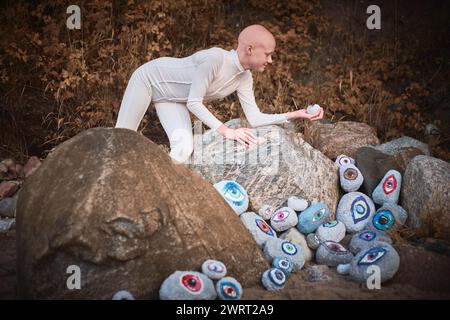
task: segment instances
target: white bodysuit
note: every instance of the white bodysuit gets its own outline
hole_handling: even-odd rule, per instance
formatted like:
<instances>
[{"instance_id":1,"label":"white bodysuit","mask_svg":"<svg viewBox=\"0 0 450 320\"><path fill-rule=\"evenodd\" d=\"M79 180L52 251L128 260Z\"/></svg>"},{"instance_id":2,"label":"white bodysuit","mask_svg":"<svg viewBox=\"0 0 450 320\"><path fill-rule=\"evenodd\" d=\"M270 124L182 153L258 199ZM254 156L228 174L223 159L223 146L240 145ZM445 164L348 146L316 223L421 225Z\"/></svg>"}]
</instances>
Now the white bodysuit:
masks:
<instances>
[{"instance_id":1,"label":"white bodysuit","mask_svg":"<svg viewBox=\"0 0 450 320\"><path fill-rule=\"evenodd\" d=\"M162 57L148 62L139 67L132 75L125 91L119 112L116 128L128 128L136 131L151 101L154 102L158 117L169 139L171 151L170 156L179 162L186 162L193 150L193 135L189 111L213 130L217 130L222 124L204 105L203 101L223 98L236 91L246 117L252 127L288 122L287 113L279 114L269 114L261 113L255 101L253 89L253 78L250 70L245 70L240 63L236 50L227 51L217 47L199 51L190 56L183 58Z\"/></svg>"}]
</instances>

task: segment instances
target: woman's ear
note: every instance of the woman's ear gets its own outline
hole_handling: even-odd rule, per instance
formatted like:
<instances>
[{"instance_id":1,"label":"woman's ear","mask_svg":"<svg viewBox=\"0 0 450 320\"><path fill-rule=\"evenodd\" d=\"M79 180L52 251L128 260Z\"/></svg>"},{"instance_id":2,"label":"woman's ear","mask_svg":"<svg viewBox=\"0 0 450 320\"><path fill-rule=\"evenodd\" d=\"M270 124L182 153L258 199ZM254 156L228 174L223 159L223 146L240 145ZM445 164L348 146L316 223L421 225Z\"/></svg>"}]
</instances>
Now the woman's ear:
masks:
<instances>
[{"instance_id":1,"label":"woman's ear","mask_svg":"<svg viewBox=\"0 0 450 320\"><path fill-rule=\"evenodd\" d=\"M248 55L252 55L253 49L252 45L248 45L246 49L246 54Z\"/></svg>"}]
</instances>

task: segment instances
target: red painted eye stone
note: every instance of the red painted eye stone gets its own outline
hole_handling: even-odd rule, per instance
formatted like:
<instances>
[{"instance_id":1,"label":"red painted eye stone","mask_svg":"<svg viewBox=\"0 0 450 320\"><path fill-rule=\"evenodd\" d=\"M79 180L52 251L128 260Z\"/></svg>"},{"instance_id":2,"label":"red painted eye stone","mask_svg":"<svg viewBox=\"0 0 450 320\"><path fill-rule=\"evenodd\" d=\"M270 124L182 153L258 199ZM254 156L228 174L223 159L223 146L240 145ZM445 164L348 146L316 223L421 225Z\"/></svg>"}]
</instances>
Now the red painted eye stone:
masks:
<instances>
[{"instance_id":1,"label":"red painted eye stone","mask_svg":"<svg viewBox=\"0 0 450 320\"><path fill-rule=\"evenodd\" d=\"M383 184L383 190L386 195L387 195L395 191L397 186L397 181L394 175L390 175L390 176L386 178L385 182Z\"/></svg>"},{"instance_id":2,"label":"red painted eye stone","mask_svg":"<svg viewBox=\"0 0 450 320\"><path fill-rule=\"evenodd\" d=\"M197 292L201 290L202 284L200 278L195 275L191 274L187 274L182 277L182 284L189 290L193 292Z\"/></svg>"}]
</instances>

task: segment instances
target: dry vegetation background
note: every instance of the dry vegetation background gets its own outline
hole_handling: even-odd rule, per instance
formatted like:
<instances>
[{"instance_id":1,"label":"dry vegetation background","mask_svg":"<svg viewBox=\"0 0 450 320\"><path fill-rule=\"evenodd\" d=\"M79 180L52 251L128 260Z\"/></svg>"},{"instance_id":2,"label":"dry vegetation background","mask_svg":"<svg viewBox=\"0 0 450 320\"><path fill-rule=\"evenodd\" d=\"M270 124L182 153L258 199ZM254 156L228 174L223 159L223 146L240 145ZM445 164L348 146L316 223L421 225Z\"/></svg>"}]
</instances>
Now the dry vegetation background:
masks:
<instances>
[{"instance_id":1,"label":"dry vegetation background","mask_svg":"<svg viewBox=\"0 0 450 320\"><path fill-rule=\"evenodd\" d=\"M238 31L249 24L260 23L273 32L278 42L273 64L263 74L255 74L255 93L260 109L265 112L284 112L302 108L311 103L318 103L326 109L326 117L332 121L351 120L365 122L377 128L378 136L384 141L407 135L423 140L423 127L428 123L436 125L441 131L440 139L433 146L434 155L450 161L448 124L450 78L449 71L449 1L438 1L428 4L424 1L379 1L382 12L382 31L369 31L365 26L367 1L233 1L229 0L157 1L94 1L77 1L81 9L82 30L66 29L66 8L74 2L39 1L35 2L12 1L0 3L0 159L11 157L20 162L32 155L44 157L50 149L82 131L97 126L114 126L121 99L131 73L141 64L161 56L187 56L198 50L216 46L229 50L236 47ZM233 95L207 105L222 122L242 115L237 97ZM153 107L149 109L139 129L156 143L168 143Z\"/></svg>"}]
</instances>

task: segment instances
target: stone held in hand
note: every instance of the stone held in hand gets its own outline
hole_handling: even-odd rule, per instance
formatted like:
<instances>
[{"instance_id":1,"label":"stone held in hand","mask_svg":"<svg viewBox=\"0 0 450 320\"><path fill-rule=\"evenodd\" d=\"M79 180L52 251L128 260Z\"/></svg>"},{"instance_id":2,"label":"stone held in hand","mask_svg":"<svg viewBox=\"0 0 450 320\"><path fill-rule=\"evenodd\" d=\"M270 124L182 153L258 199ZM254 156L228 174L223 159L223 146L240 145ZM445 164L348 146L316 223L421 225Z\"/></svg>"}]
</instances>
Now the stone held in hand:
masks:
<instances>
[{"instance_id":1,"label":"stone held in hand","mask_svg":"<svg viewBox=\"0 0 450 320\"><path fill-rule=\"evenodd\" d=\"M296 212L292 209L289 207L284 207L279 209L271 216L270 223L273 229L279 232L281 232L289 229L292 227L296 226L298 222L298 218Z\"/></svg>"},{"instance_id":2,"label":"stone held in hand","mask_svg":"<svg viewBox=\"0 0 450 320\"><path fill-rule=\"evenodd\" d=\"M294 196L292 196L288 198L287 205L289 207L296 211L301 211L305 210L308 206L308 201L304 199Z\"/></svg>"},{"instance_id":3,"label":"stone held in hand","mask_svg":"<svg viewBox=\"0 0 450 320\"><path fill-rule=\"evenodd\" d=\"M226 276L227 270L225 264L217 260L215 260L209 259L204 262L201 267L202 272L211 279L213 280L217 280L222 278Z\"/></svg>"},{"instance_id":4,"label":"stone held in hand","mask_svg":"<svg viewBox=\"0 0 450 320\"><path fill-rule=\"evenodd\" d=\"M277 257L284 257L291 260L294 266L293 272L300 270L303 266L305 262L304 254L302 249L294 243L286 240L280 239L269 239L264 246L263 252L265 256L268 261L272 261Z\"/></svg>"},{"instance_id":5,"label":"stone held in hand","mask_svg":"<svg viewBox=\"0 0 450 320\"><path fill-rule=\"evenodd\" d=\"M399 171L393 170L389 170L384 176L383 178L374 190L372 194L372 198L374 202L380 205L384 204L386 202L391 202L397 204L399 198L401 186L402 177Z\"/></svg>"},{"instance_id":6,"label":"stone held in hand","mask_svg":"<svg viewBox=\"0 0 450 320\"><path fill-rule=\"evenodd\" d=\"M298 220L297 228L301 233L307 234L313 232L323 223L327 220L331 213L326 204L320 202L311 205L310 207L300 213Z\"/></svg>"},{"instance_id":7,"label":"stone held in hand","mask_svg":"<svg viewBox=\"0 0 450 320\"><path fill-rule=\"evenodd\" d=\"M246 229L248 230L258 245L262 247L268 240L273 239L278 237L276 233L269 224L260 217L253 212L244 212L240 217L241 220Z\"/></svg>"},{"instance_id":8,"label":"stone held in hand","mask_svg":"<svg viewBox=\"0 0 450 320\"><path fill-rule=\"evenodd\" d=\"M319 112L320 108L321 107L317 104L313 104L315 105L309 105L307 108L307 113L313 115Z\"/></svg>"},{"instance_id":9,"label":"stone held in hand","mask_svg":"<svg viewBox=\"0 0 450 320\"><path fill-rule=\"evenodd\" d=\"M407 219L408 215L405 209L398 205L394 203L386 202L377 211L369 224L370 228L379 230L386 231L399 226L404 225Z\"/></svg>"},{"instance_id":10,"label":"stone held in hand","mask_svg":"<svg viewBox=\"0 0 450 320\"><path fill-rule=\"evenodd\" d=\"M349 243L349 249L353 254L357 254L361 250L370 247L375 241L381 242L385 242L392 245L392 240L388 234L382 231L377 230L366 229L353 235Z\"/></svg>"},{"instance_id":11,"label":"stone held in hand","mask_svg":"<svg viewBox=\"0 0 450 320\"><path fill-rule=\"evenodd\" d=\"M358 168L353 164L350 164L346 165L340 166L339 170L340 184L342 189L346 192L351 192L356 191L360 188L364 181L364 179L362 174Z\"/></svg>"},{"instance_id":12,"label":"stone held in hand","mask_svg":"<svg viewBox=\"0 0 450 320\"><path fill-rule=\"evenodd\" d=\"M225 200L232 208L235 212L239 215L246 211L248 207L249 201L248 195L246 191L240 184L235 181L227 180L223 180L213 185L216 189L222 196Z\"/></svg>"},{"instance_id":13,"label":"stone held in hand","mask_svg":"<svg viewBox=\"0 0 450 320\"><path fill-rule=\"evenodd\" d=\"M319 264L323 264L329 266L336 266L342 264L349 263L353 258L353 254L344 247L339 243L332 241L324 241L319 247L316 252L316 262Z\"/></svg>"},{"instance_id":14,"label":"stone held in hand","mask_svg":"<svg viewBox=\"0 0 450 320\"><path fill-rule=\"evenodd\" d=\"M330 241L339 242L345 237L346 229L345 225L340 221L334 220L331 221L320 225L316 231L317 236L321 239L325 241Z\"/></svg>"},{"instance_id":15,"label":"stone held in hand","mask_svg":"<svg viewBox=\"0 0 450 320\"><path fill-rule=\"evenodd\" d=\"M360 192L351 192L344 195L339 202L337 211L336 215L337 219L345 224L347 232L352 233L360 231L364 229L371 219L375 213L375 206L372 200L366 195Z\"/></svg>"},{"instance_id":16,"label":"stone held in hand","mask_svg":"<svg viewBox=\"0 0 450 320\"><path fill-rule=\"evenodd\" d=\"M262 278L262 283L265 288L270 291L282 290L283 289L286 282L287 278L284 272L281 270L277 268L270 268L263 273Z\"/></svg>"},{"instance_id":17,"label":"stone held in hand","mask_svg":"<svg viewBox=\"0 0 450 320\"><path fill-rule=\"evenodd\" d=\"M394 247L385 242L379 242L375 241L372 245L362 250L355 256L351 262L351 265L349 273L352 280L362 283L366 283L367 279L374 273L367 269L375 265L380 268L381 284L382 283L393 278L398 270L400 263L400 257Z\"/></svg>"},{"instance_id":18,"label":"stone held in hand","mask_svg":"<svg viewBox=\"0 0 450 320\"><path fill-rule=\"evenodd\" d=\"M263 205L258 211L258 215L264 220L270 220L271 217L275 211L275 210L272 206L268 205Z\"/></svg>"},{"instance_id":19,"label":"stone held in hand","mask_svg":"<svg viewBox=\"0 0 450 320\"><path fill-rule=\"evenodd\" d=\"M205 275L201 273L193 271L176 271L167 278L165 279L160 288L159 294L161 300L214 300L218 296L212 280Z\"/></svg>"},{"instance_id":20,"label":"stone held in hand","mask_svg":"<svg viewBox=\"0 0 450 320\"><path fill-rule=\"evenodd\" d=\"M241 299L243 293L243 289L241 285L235 278L231 277L225 277L221 279L216 283L216 289L218 297L221 300L237 300Z\"/></svg>"},{"instance_id":21,"label":"stone held in hand","mask_svg":"<svg viewBox=\"0 0 450 320\"><path fill-rule=\"evenodd\" d=\"M116 292L112 298L112 300L135 300L133 296L130 292L125 290L121 290L121 291Z\"/></svg>"},{"instance_id":22,"label":"stone held in hand","mask_svg":"<svg viewBox=\"0 0 450 320\"><path fill-rule=\"evenodd\" d=\"M355 164L355 159L352 158L346 155L342 154L336 158L335 163L338 167L339 169L342 165L343 166L351 164Z\"/></svg>"}]
</instances>

